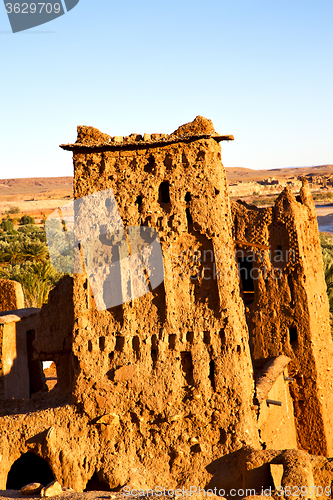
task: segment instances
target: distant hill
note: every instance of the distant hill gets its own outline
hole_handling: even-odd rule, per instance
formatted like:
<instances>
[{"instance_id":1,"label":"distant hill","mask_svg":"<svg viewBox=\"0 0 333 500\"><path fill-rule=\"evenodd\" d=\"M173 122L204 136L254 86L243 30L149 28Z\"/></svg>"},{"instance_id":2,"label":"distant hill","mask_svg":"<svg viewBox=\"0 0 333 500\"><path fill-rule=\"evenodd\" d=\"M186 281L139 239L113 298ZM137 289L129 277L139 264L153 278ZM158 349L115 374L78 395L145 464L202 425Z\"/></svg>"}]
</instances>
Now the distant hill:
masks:
<instances>
[{"instance_id":1,"label":"distant hill","mask_svg":"<svg viewBox=\"0 0 333 500\"><path fill-rule=\"evenodd\" d=\"M43 216L50 214L56 208L63 205L73 198L73 178L69 176L67 177L24 178L14 179L0 179L0 217L2 217L6 212L15 207L19 207L22 213L26 213L35 217L39 214Z\"/></svg>"},{"instance_id":2,"label":"distant hill","mask_svg":"<svg viewBox=\"0 0 333 500\"><path fill-rule=\"evenodd\" d=\"M0 196L16 195L21 194L23 195L27 193L32 195L36 194L45 193L49 191L68 190L72 191L73 187L73 177L67 176L69 177L51 177L6 179L0 179Z\"/></svg>"}]
</instances>

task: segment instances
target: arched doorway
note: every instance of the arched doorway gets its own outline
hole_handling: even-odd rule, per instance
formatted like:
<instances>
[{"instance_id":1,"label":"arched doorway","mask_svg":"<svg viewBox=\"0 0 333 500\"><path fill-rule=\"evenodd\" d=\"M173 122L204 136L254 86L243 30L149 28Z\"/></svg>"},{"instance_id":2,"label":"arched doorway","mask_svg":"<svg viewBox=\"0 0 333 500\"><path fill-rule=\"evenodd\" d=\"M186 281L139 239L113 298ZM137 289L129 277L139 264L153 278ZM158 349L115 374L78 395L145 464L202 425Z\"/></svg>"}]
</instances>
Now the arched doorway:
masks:
<instances>
[{"instance_id":1,"label":"arched doorway","mask_svg":"<svg viewBox=\"0 0 333 500\"><path fill-rule=\"evenodd\" d=\"M38 482L44 486L55 479L48 463L42 458L30 452L27 452L14 462L8 474L7 479L6 489L18 490L29 483Z\"/></svg>"},{"instance_id":2,"label":"arched doorway","mask_svg":"<svg viewBox=\"0 0 333 500\"><path fill-rule=\"evenodd\" d=\"M86 492L91 491L110 491L110 487L109 486L105 481L101 481L98 476L97 472L95 470L95 472L88 482L84 491Z\"/></svg>"}]
</instances>

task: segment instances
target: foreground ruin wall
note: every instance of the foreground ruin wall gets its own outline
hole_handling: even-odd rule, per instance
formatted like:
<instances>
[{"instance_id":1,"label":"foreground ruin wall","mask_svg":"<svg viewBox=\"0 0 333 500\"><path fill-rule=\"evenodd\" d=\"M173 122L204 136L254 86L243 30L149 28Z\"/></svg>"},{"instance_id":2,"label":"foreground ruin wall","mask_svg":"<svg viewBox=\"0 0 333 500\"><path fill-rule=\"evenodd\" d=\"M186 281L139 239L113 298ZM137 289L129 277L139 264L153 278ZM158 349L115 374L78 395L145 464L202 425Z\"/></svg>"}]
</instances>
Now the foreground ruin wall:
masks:
<instances>
[{"instance_id":1,"label":"foreground ruin wall","mask_svg":"<svg viewBox=\"0 0 333 500\"><path fill-rule=\"evenodd\" d=\"M21 284L15 281L4 279L0 279L0 312L3 311L17 310L18 309L24 308L24 296Z\"/></svg>"},{"instance_id":2,"label":"foreground ruin wall","mask_svg":"<svg viewBox=\"0 0 333 500\"><path fill-rule=\"evenodd\" d=\"M73 290L73 279L69 276L64 276L50 293L48 303L44 305L36 321L33 346L34 346L34 356L35 360L44 361L54 361L56 365L58 390L64 393L71 393L73 380L72 345L72 339L74 319Z\"/></svg>"},{"instance_id":3,"label":"foreground ruin wall","mask_svg":"<svg viewBox=\"0 0 333 500\"><path fill-rule=\"evenodd\" d=\"M297 199L287 187L277 199L274 208L258 208L242 202L232 203L234 223L234 237L238 245L237 256L242 266L247 258L248 271L252 274L252 293L249 276L243 276L243 294L246 305L246 312L250 335L251 348L254 364L262 358L284 354L293 359L288 367L290 376L296 379L288 384L293 398L299 447L307 450L311 453L329 456L333 455L333 420L332 416L333 400L332 362L333 356L332 341L329 323L329 312L315 209L307 182L305 179L300 194Z\"/></svg>"}]
</instances>

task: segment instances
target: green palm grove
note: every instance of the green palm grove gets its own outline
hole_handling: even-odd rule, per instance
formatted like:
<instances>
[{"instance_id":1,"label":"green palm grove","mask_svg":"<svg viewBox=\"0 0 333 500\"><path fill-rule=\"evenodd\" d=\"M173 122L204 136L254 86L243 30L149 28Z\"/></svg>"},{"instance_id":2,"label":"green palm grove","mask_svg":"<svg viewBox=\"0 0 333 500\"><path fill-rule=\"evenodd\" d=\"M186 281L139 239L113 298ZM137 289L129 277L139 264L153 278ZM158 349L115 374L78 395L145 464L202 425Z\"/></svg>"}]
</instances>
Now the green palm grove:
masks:
<instances>
[{"instance_id":1,"label":"green palm grove","mask_svg":"<svg viewBox=\"0 0 333 500\"><path fill-rule=\"evenodd\" d=\"M15 231L13 222L7 218L1 224L2 231L0 231L0 278L14 280L21 283L25 299L25 307L41 307L48 299L49 292L63 275L59 272L55 271L50 262L49 253L46 241L45 230L31 223L31 217L21 218L21 226ZM23 220L28 223L24 225Z\"/></svg>"},{"instance_id":2,"label":"green palm grove","mask_svg":"<svg viewBox=\"0 0 333 500\"><path fill-rule=\"evenodd\" d=\"M322 250L323 260L323 264L328 297L331 317L331 325L332 337L333 335L333 234L327 233L320 233L320 238Z\"/></svg>"}]
</instances>

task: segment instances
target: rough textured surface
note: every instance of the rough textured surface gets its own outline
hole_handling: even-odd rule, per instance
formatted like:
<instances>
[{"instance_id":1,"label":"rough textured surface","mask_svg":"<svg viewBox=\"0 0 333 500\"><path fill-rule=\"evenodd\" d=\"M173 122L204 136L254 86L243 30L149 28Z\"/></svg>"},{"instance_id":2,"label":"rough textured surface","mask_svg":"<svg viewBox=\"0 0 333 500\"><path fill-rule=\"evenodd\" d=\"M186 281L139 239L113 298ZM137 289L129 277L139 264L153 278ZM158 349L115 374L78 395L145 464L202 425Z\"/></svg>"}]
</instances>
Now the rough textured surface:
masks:
<instances>
[{"instance_id":1,"label":"rough textured surface","mask_svg":"<svg viewBox=\"0 0 333 500\"><path fill-rule=\"evenodd\" d=\"M286 356L281 355L268 361L256 379L256 398L258 401L260 403L267 399L269 391L271 390L278 377L283 373L287 365L291 360L291 359Z\"/></svg>"},{"instance_id":2,"label":"rough textured surface","mask_svg":"<svg viewBox=\"0 0 333 500\"><path fill-rule=\"evenodd\" d=\"M289 389L289 382L284 379L284 371L277 376L277 378L267 394L266 399L262 400L258 410L258 424L262 446L269 449L280 448L282 444L284 448L297 448L297 441L295 421L293 407L293 403Z\"/></svg>"},{"instance_id":3,"label":"rough textured surface","mask_svg":"<svg viewBox=\"0 0 333 500\"><path fill-rule=\"evenodd\" d=\"M70 392L72 388L73 371L71 358L74 317L73 294L73 279L69 276L64 276L58 283L56 287L50 293L49 302L42 309L40 314L37 319L35 333L35 337L33 345L35 350L33 358L43 361L54 361L56 365L57 369L58 388L63 392Z\"/></svg>"},{"instance_id":4,"label":"rough textured surface","mask_svg":"<svg viewBox=\"0 0 333 500\"><path fill-rule=\"evenodd\" d=\"M4 279L0 279L0 311L9 311L24 308L24 297L22 288L21 284L16 281L8 280Z\"/></svg>"},{"instance_id":5,"label":"rough textured surface","mask_svg":"<svg viewBox=\"0 0 333 500\"><path fill-rule=\"evenodd\" d=\"M291 377L295 378L296 383L289 385L293 397L299 447L313 453L328 455L333 454L333 424L332 415L333 399L331 361L333 357L332 340L330 333L328 303L323 273L318 230L314 207L307 181L303 179L303 186L297 200L287 187L279 196L273 208L258 208L242 202L232 203L234 223L234 236L238 246L238 255L249 260L253 272L252 291L243 291L250 334L252 356L255 362L261 359L284 354L292 359L288 368ZM250 288L247 283L242 282L245 288Z\"/></svg>"},{"instance_id":6,"label":"rough textured surface","mask_svg":"<svg viewBox=\"0 0 333 500\"><path fill-rule=\"evenodd\" d=\"M4 401L13 399L30 398L29 366L29 352L28 332L31 331L35 324L37 315L40 309L34 308L11 311L8 313L4 312L0 313L0 400Z\"/></svg>"},{"instance_id":7,"label":"rough textured surface","mask_svg":"<svg viewBox=\"0 0 333 500\"><path fill-rule=\"evenodd\" d=\"M144 489L161 485L171 488L194 485L206 488L224 488L228 497L231 488L253 488L256 496L272 486L270 464L283 465L282 485L312 484L326 486L332 479L331 460L298 450L262 449L266 446L296 446L295 420L298 433L298 445L317 454L330 454L331 425L329 412L331 379L328 360L330 352L328 310L320 258L320 248L312 201L305 183L298 202L287 190L282 193L273 209L260 209L239 203L234 204L232 219L225 175L221 160L219 141L230 137L216 134L209 120L199 116L192 123L182 126L169 136L158 134L112 138L90 127L78 127L78 143L63 148L73 150L75 171L74 192L76 199L112 188L125 227L142 226L157 228L163 252L165 279L157 288L134 300L106 310L98 310L87 277L84 273L65 278L58 284L27 334L34 349L27 355L30 361L52 360L57 364L58 384L48 393L33 391L29 401L6 401L1 408L0 446L1 450L0 487L5 488L9 471L29 452L44 459L51 469L46 472L63 486L81 491L88 487L121 489L124 485ZM286 369L283 361L266 370L271 382L255 405L255 374L267 364L268 358L288 355L294 383L285 380ZM257 269L259 279L239 279L236 259L241 265ZM292 258L272 264L270 251L293 250ZM97 225L98 220L93 210L83 213L78 209L76 217ZM279 414L267 402L267 397L280 398L283 404ZM235 242L244 255L235 259ZM263 266L274 273L262 278ZM289 385L297 415L294 421ZM24 328L24 317L13 322ZM304 402L308 403L303 420L301 412ZM253 263L246 260L257 251Z\"/></svg>"},{"instance_id":8,"label":"rough textured surface","mask_svg":"<svg viewBox=\"0 0 333 500\"><path fill-rule=\"evenodd\" d=\"M127 149L85 153L74 150L75 181L74 193L76 199L109 188L113 190L122 220L126 226L149 226L158 228L164 258L165 282L151 293L110 310L99 311L95 308L88 281L84 275L74 276L74 310L75 322L73 344L76 376L74 394L76 403L90 418L112 414L112 424L96 423L103 438L99 462L105 478L114 488L120 484L117 472L120 455L123 463L136 463L139 470L146 470L145 479L147 486L157 480L150 471L156 470L172 484L206 483L208 477L204 471L209 462L246 444L258 443L254 412L251 408L254 390L247 332L233 252L232 227L225 175L221 164L220 147L212 137L179 143L153 144L144 149ZM210 121L202 119L180 129L183 135L212 132ZM226 266L230 271L229 276L223 271ZM119 422L114 419L113 414L119 415Z\"/></svg>"}]
</instances>

